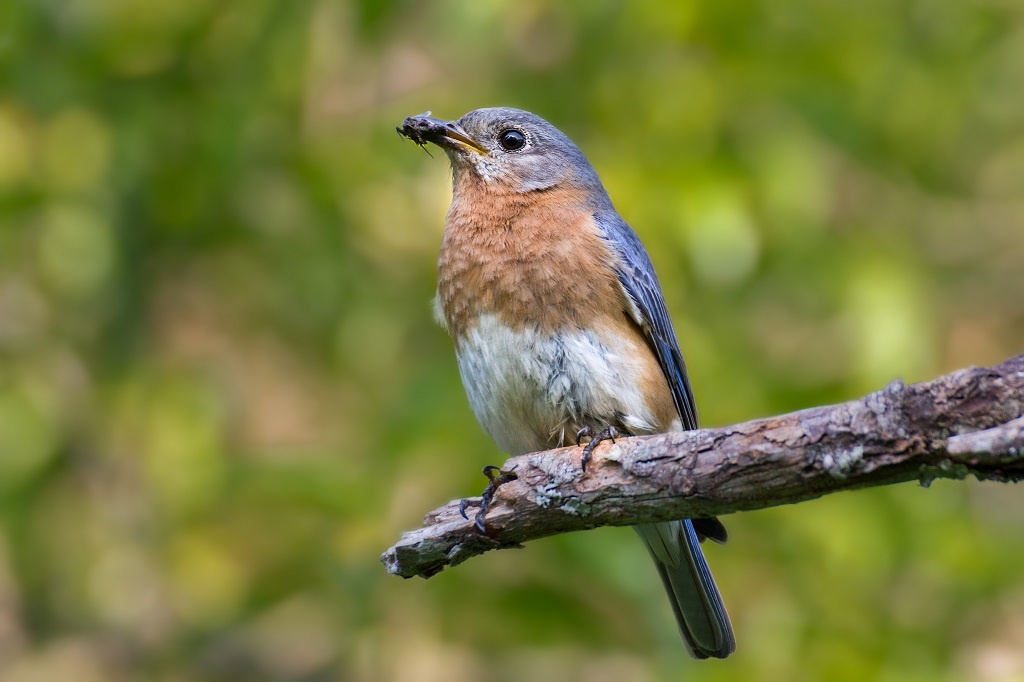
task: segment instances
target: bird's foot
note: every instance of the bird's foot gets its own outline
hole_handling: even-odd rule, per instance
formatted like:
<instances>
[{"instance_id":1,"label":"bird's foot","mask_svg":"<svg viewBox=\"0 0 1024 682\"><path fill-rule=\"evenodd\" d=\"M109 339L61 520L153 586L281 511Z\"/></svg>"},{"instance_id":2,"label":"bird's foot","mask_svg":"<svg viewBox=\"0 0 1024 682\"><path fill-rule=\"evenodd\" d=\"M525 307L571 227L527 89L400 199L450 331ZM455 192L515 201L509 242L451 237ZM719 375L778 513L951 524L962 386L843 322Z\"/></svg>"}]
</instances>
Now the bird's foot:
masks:
<instances>
[{"instance_id":1,"label":"bird's foot","mask_svg":"<svg viewBox=\"0 0 1024 682\"><path fill-rule=\"evenodd\" d=\"M581 469L585 472L593 452L602 441L609 440L613 443L620 434L614 426L610 425L595 435L591 427L585 426L578 431L576 437L576 443L578 447L581 441L585 436L591 439L584 448L581 457Z\"/></svg>"},{"instance_id":2,"label":"bird's foot","mask_svg":"<svg viewBox=\"0 0 1024 682\"><path fill-rule=\"evenodd\" d=\"M488 478L489 482L481 496L480 507L474 519L474 524L481 533L486 532L484 520L495 493L499 487L518 478L513 471L505 471L496 466L488 465L483 468L482 473ZM466 511L470 501L466 499L460 500L459 513L464 519L469 520Z\"/></svg>"}]
</instances>

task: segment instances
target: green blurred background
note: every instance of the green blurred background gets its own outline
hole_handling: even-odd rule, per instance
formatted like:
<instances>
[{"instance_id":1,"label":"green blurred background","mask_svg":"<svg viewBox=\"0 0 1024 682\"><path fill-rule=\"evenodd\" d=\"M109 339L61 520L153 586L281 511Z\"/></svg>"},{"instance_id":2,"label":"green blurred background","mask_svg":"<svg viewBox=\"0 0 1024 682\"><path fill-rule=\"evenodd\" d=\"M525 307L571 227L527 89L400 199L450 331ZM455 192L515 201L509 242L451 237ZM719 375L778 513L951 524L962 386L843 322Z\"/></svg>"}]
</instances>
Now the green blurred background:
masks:
<instances>
[{"instance_id":1,"label":"green blurred background","mask_svg":"<svg viewBox=\"0 0 1024 682\"><path fill-rule=\"evenodd\" d=\"M386 576L377 555L434 506L481 490L480 466L503 459L468 411L448 338L431 320L436 254L450 189L444 154L429 158L393 131L405 116L428 110L448 119L480 106L512 105L538 112L568 133L590 155L618 208L643 238L657 267L691 372L704 425L715 426L860 396L894 379L923 380L963 366L993 364L1024 350L1024 6L1018 0L705 2L350 2L326 0L10 0L0 5L0 679L13 682L61 680L444 680L1016 680L1024 679L1024 502L1016 487L949 482L861 492L728 518L732 541L708 553L737 630L738 652L725 663L688 660L647 555L626 528L542 540L519 552L493 553L424 582Z\"/></svg>"}]
</instances>

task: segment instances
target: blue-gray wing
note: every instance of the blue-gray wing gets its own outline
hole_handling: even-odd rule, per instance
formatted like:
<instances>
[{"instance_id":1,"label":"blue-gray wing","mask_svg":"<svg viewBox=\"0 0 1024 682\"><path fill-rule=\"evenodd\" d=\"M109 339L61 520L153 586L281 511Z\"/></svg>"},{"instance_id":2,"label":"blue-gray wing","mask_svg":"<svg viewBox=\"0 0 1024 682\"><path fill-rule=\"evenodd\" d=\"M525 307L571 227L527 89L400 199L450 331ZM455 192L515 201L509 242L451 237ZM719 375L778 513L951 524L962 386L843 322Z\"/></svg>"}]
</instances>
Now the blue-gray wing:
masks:
<instances>
[{"instance_id":1,"label":"blue-gray wing","mask_svg":"<svg viewBox=\"0 0 1024 682\"><path fill-rule=\"evenodd\" d=\"M658 280L646 251L636 234L612 208L595 214L595 222L619 261L616 265L618 278L627 295L635 306L636 310L630 312L636 319L654 350L662 370L668 382L676 409L680 417L683 429L690 430L698 428L697 412L692 391L684 363Z\"/></svg>"},{"instance_id":2,"label":"blue-gray wing","mask_svg":"<svg viewBox=\"0 0 1024 682\"><path fill-rule=\"evenodd\" d=\"M681 637L689 653L695 658L725 658L735 650L735 636L721 597L700 547L700 542L705 536L721 543L726 539L725 529L716 518L656 523L634 527L649 550L671 601ZM672 394L683 428L688 430L697 428L697 413L685 366L664 301L660 286L646 251L631 228L610 207L595 214L596 224L616 256L616 269L619 281L634 308L628 311L642 329L655 352Z\"/></svg>"}]
</instances>

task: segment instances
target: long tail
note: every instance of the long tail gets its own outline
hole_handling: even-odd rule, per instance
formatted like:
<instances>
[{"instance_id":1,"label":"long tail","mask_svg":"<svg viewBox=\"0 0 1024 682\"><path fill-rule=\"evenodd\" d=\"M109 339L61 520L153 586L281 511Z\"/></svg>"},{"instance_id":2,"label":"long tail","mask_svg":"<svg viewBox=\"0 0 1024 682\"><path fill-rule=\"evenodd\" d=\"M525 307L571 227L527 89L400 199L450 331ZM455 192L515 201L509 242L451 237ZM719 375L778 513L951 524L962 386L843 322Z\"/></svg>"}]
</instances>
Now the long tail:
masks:
<instances>
[{"instance_id":1,"label":"long tail","mask_svg":"<svg viewBox=\"0 0 1024 682\"><path fill-rule=\"evenodd\" d=\"M731 624L720 595L703 554L692 521L686 520L634 526L646 546L656 566L672 605L681 637L690 655L697 659L712 657L725 658L735 650L735 640Z\"/></svg>"}]
</instances>

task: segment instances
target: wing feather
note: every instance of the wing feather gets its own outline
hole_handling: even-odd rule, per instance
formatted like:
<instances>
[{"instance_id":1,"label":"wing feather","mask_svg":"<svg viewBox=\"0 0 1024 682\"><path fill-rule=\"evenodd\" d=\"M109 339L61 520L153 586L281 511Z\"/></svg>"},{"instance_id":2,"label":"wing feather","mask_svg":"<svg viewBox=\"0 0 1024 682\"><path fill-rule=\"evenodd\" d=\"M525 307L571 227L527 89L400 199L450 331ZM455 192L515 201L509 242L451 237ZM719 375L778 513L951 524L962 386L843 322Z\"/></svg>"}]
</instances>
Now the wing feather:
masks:
<instances>
[{"instance_id":1,"label":"wing feather","mask_svg":"<svg viewBox=\"0 0 1024 682\"><path fill-rule=\"evenodd\" d=\"M660 285L648 255L636 234L618 214L611 210L595 214L595 220L604 238L619 261L615 265L619 281L632 307L630 312L645 334L653 349L669 385L675 406L684 430L698 429L698 420L695 402L684 362L664 300Z\"/></svg>"}]
</instances>

